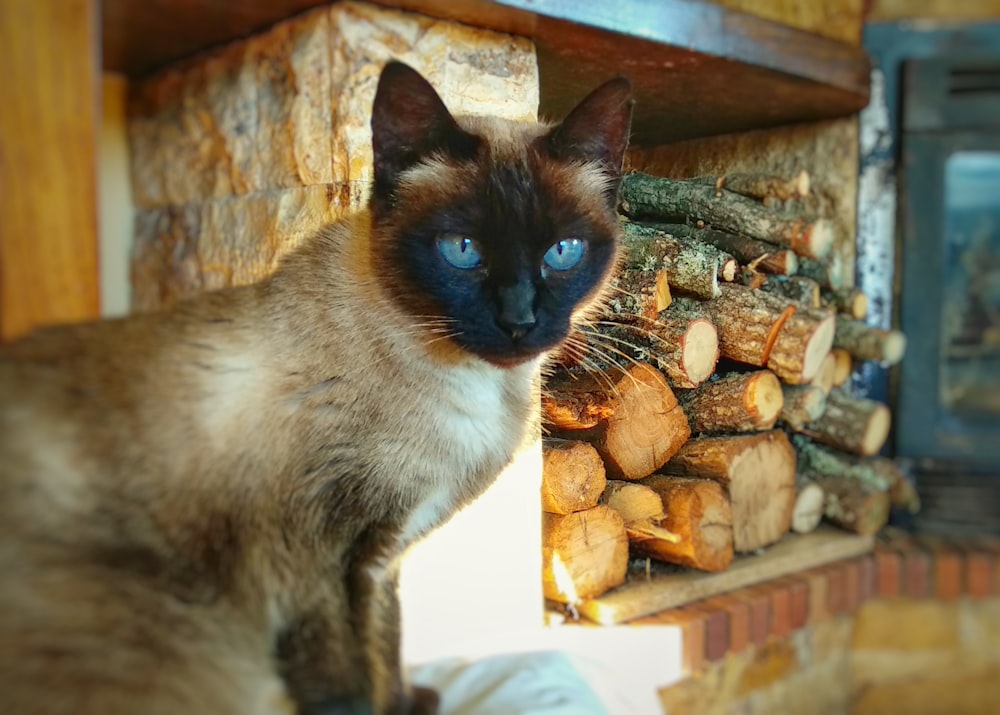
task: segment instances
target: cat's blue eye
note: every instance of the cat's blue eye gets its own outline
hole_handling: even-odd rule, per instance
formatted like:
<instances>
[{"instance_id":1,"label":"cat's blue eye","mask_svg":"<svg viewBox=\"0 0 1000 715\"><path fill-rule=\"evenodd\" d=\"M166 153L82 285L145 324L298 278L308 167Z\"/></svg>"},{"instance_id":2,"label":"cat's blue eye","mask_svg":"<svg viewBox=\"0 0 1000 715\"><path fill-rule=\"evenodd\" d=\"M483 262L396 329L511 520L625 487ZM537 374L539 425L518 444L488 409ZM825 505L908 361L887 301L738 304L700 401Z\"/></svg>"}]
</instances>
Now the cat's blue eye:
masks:
<instances>
[{"instance_id":1,"label":"cat's blue eye","mask_svg":"<svg viewBox=\"0 0 1000 715\"><path fill-rule=\"evenodd\" d=\"M550 267L556 270L562 271L567 270L575 266L580 261L583 256L584 250L584 241L572 238L559 241L550 247L543 257L544 262Z\"/></svg>"},{"instance_id":2,"label":"cat's blue eye","mask_svg":"<svg viewBox=\"0 0 1000 715\"><path fill-rule=\"evenodd\" d=\"M445 233L439 236L437 240L438 250L446 261L453 266L460 269L470 269L479 266L482 259L474 241L470 237L459 234Z\"/></svg>"}]
</instances>

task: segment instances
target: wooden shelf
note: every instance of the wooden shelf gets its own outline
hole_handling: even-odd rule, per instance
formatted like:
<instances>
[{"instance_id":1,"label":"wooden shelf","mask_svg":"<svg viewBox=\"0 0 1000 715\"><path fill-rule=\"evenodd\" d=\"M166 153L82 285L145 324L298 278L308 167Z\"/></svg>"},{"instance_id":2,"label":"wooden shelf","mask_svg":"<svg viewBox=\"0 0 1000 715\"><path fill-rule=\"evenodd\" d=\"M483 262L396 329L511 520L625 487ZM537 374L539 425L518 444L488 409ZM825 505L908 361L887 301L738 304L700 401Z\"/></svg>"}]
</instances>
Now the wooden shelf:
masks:
<instances>
[{"instance_id":1,"label":"wooden shelf","mask_svg":"<svg viewBox=\"0 0 1000 715\"><path fill-rule=\"evenodd\" d=\"M870 552L874 546L874 537L857 535L825 526L807 535L788 534L778 543L757 554L740 555L727 570L719 573L706 573L659 564L648 580L643 572L629 572L629 582L579 606L580 614L601 625L614 625L730 591Z\"/></svg>"},{"instance_id":2,"label":"wooden shelf","mask_svg":"<svg viewBox=\"0 0 1000 715\"><path fill-rule=\"evenodd\" d=\"M633 142L638 145L654 145L696 137L844 116L860 110L868 101L869 65L864 50L699 0L376 0L380 4L532 38L537 46L541 85L541 114L558 118L598 82L620 72L629 76L635 85L636 105ZM214 0L104 0L102 7L104 69L138 77L200 51L257 32L293 14L324 4L327 0L242 0L233 3Z\"/></svg>"}]
</instances>

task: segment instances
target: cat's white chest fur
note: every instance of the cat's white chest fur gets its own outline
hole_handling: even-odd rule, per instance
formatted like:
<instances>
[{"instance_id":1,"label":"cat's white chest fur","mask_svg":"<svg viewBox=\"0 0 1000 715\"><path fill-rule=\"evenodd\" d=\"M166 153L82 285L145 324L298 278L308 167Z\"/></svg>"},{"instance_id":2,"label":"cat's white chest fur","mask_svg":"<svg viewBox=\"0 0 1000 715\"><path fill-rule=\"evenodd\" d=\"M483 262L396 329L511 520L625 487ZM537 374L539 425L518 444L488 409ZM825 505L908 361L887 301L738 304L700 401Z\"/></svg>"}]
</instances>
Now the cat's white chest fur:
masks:
<instances>
[{"instance_id":1,"label":"cat's white chest fur","mask_svg":"<svg viewBox=\"0 0 1000 715\"><path fill-rule=\"evenodd\" d=\"M467 366L449 371L444 380L427 424L416 430L426 436L420 449L430 486L406 521L403 532L403 542L407 544L439 523L444 516L452 512L463 477L487 469L498 471L509 462L522 438L529 415L522 413L531 391L532 379L540 364L539 360L510 370L503 370L479 361ZM525 400L511 399L519 393Z\"/></svg>"}]
</instances>

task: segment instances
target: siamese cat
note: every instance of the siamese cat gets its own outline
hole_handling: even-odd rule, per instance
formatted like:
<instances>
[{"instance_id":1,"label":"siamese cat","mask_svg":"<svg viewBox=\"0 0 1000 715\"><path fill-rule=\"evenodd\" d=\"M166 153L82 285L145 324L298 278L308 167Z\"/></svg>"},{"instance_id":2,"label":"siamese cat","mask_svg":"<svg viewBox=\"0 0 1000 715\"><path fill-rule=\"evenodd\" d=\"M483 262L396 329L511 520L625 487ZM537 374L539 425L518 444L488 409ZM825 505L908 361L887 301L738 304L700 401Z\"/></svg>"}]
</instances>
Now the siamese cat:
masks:
<instances>
[{"instance_id":1,"label":"siamese cat","mask_svg":"<svg viewBox=\"0 0 1000 715\"><path fill-rule=\"evenodd\" d=\"M597 88L556 125L451 115L428 81L406 65L393 61L382 71L373 107L374 184L368 209L320 231L284 258L274 275L256 284L203 295L160 313L44 330L0 350L0 711L6 715L126 715L417 714L437 711L435 693L408 687L401 673L396 575L401 553L489 486L522 441L532 414L539 365L599 299L618 256L619 228L614 208L631 119L630 85L621 77Z\"/></svg>"}]
</instances>

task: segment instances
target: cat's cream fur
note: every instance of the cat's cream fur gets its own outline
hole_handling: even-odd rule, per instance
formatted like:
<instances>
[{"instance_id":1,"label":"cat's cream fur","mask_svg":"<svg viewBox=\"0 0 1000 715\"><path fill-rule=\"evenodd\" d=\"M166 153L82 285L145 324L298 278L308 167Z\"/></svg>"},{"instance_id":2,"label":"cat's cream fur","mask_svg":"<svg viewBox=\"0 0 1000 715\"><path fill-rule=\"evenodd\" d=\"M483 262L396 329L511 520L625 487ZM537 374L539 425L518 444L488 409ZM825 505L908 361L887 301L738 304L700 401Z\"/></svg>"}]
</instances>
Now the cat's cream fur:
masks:
<instances>
[{"instance_id":1,"label":"cat's cream fur","mask_svg":"<svg viewBox=\"0 0 1000 715\"><path fill-rule=\"evenodd\" d=\"M448 320L412 305L381 261L406 213L373 227L371 210L324 230L287 257L273 276L257 284L208 294L161 313L43 331L0 350L0 713L11 714L263 715L273 713L432 713L433 700L412 699L399 674L394 572L402 550L481 492L512 457L533 412L533 384L542 355L501 368L453 344ZM445 200L461 165L430 170L425 162L403 174L396 200L402 206ZM567 191L601 221L613 221L596 168L558 165ZM499 131L505 152L542 134L546 127L475 120L479 136Z\"/></svg>"}]
</instances>

